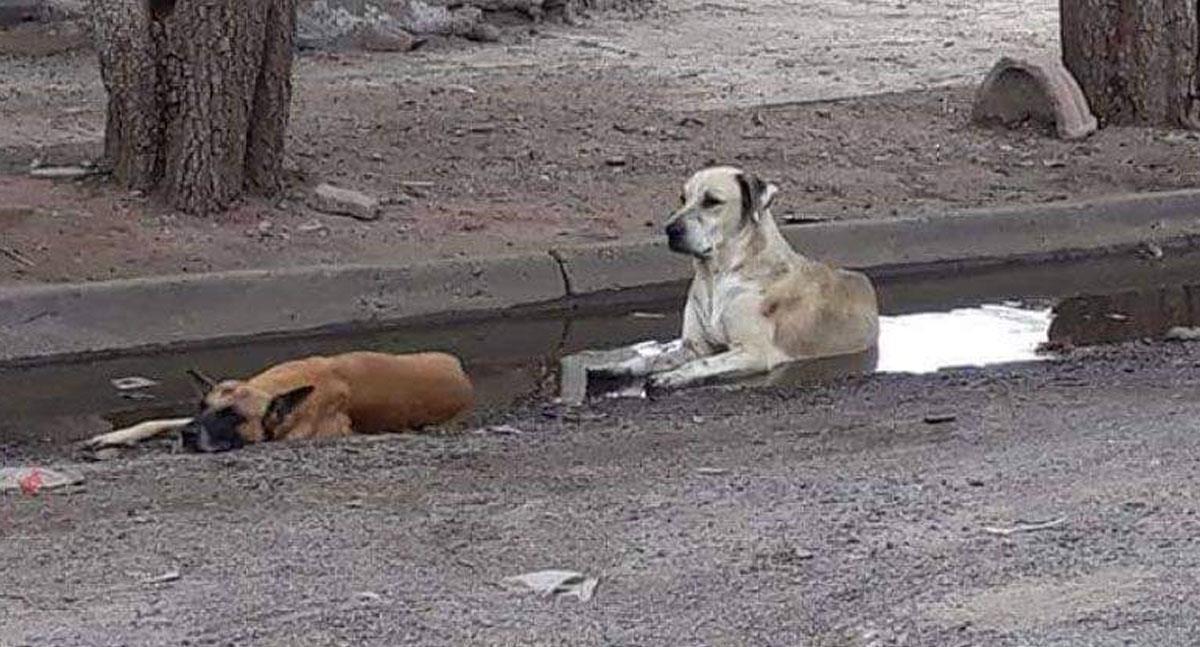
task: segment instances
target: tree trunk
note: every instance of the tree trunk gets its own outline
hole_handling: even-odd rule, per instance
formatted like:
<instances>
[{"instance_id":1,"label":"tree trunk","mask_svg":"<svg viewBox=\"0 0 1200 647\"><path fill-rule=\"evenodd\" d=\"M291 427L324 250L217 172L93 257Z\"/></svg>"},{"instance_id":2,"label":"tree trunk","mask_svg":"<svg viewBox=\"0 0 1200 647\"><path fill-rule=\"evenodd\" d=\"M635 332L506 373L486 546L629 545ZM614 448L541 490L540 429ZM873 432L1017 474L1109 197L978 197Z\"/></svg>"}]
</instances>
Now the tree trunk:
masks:
<instances>
[{"instance_id":1,"label":"tree trunk","mask_svg":"<svg viewBox=\"0 0 1200 647\"><path fill-rule=\"evenodd\" d=\"M1200 125L1200 55L1196 0L1060 0L1061 37L1064 63L1079 83L1097 117L1111 124L1135 124L1196 128Z\"/></svg>"},{"instance_id":2,"label":"tree trunk","mask_svg":"<svg viewBox=\"0 0 1200 647\"><path fill-rule=\"evenodd\" d=\"M283 146L291 97L291 72L296 0L88 0L102 76L109 98L105 140L105 163L118 183L131 189L161 193L170 204L188 213L207 214L227 209L244 191L269 195L280 189Z\"/></svg>"}]
</instances>

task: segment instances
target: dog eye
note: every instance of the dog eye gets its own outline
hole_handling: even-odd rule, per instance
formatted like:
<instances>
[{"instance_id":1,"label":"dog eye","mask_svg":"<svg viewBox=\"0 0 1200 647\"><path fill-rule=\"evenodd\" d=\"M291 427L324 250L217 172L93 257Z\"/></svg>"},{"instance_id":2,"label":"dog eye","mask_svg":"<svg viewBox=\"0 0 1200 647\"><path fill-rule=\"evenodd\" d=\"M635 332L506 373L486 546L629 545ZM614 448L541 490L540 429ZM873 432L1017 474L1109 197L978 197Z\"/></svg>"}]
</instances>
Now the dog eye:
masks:
<instances>
[{"instance_id":1,"label":"dog eye","mask_svg":"<svg viewBox=\"0 0 1200 647\"><path fill-rule=\"evenodd\" d=\"M679 197L679 203L682 207L686 202L686 194L681 194Z\"/></svg>"},{"instance_id":2,"label":"dog eye","mask_svg":"<svg viewBox=\"0 0 1200 647\"><path fill-rule=\"evenodd\" d=\"M716 197L710 194L706 194L702 202L702 207L707 208L714 207L724 203L723 201Z\"/></svg>"}]
</instances>

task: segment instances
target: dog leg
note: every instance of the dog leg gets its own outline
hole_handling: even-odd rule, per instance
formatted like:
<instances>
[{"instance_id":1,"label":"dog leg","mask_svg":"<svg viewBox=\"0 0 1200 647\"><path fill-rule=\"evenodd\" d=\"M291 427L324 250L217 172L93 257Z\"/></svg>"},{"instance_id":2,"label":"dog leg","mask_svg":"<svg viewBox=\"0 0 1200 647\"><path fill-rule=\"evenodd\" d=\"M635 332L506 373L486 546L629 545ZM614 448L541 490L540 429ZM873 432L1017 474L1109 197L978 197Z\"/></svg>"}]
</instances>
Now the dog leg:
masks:
<instances>
[{"instance_id":1,"label":"dog leg","mask_svg":"<svg viewBox=\"0 0 1200 647\"><path fill-rule=\"evenodd\" d=\"M587 367L588 373L612 377L640 377L677 368L696 358L699 354L692 345L681 339L666 343L648 342L632 346L627 349L633 353L632 357L612 363L591 365Z\"/></svg>"},{"instance_id":2,"label":"dog leg","mask_svg":"<svg viewBox=\"0 0 1200 647\"><path fill-rule=\"evenodd\" d=\"M132 426L95 436L83 442L82 447L89 449L99 449L107 447L133 445L139 442L177 430L191 422L192 418L179 418L147 421Z\"/></svg>"},{"instance_id":3,"label":"dog leg","mask_svg":"<svg viewBox=\"0 0 1200 647\"><path fill-rule=\"evenodd\" d=\"M753 352L748 349L734 349L726 352L691 361L673 370L652 375L648 379L648 387L654 389L672 389L696 385L715 379L730 379L765 372L770 368L769 363L762 354Z\"/></svg>"}]
</instances>

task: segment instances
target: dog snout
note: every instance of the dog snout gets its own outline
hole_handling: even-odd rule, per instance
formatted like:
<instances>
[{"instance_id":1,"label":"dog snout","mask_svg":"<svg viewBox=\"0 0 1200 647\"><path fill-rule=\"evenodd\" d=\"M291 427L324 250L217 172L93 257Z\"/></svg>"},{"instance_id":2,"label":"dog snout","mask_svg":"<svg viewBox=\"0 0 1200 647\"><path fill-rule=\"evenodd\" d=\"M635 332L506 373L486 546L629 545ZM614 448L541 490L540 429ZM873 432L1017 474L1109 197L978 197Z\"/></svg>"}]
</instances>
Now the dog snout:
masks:
<instances>
[{"instance_id":1,"label":"dog snout","mask_svg":"<svg viewBox=\"0 0 1200 647\"><path fill-rule=\"evenodd\" d=\"M680 240L685 234L685 228L681 220L675 219L668 223L665 229L666 234L670 240Z\"/></svg>"},{"instance_id":2,"label":"dog snout","mask_svg":"<svg viewBox=\"0 0 1200 647\"><path fill-rule=\"evenodd\" d=\"M201 436L203 429L200 425L193 423L189 423L180 430L180 437L184 448L190 451L199 451Z\"/></svg>"}]
</instances>

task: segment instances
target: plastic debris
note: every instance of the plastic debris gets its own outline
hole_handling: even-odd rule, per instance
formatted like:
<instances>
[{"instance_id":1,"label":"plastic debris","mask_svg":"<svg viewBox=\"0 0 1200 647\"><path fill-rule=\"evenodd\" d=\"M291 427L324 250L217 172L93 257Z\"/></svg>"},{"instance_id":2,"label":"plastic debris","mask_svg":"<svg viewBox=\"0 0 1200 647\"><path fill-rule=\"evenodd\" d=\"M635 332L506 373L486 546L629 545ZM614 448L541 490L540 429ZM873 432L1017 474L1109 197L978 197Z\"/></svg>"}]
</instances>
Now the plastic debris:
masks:
<instances>
[{"instance_id":1,"label":"plastic debris","mask_svg":"<svg viewBox=\"0 0 1200 647\"><path fill-rule=\"evenodd\" d=\"M154 386L158 384L156 381L140 376L125 377L112 379L111 384L120 391L128 391L142 389Z\"/></svg>"},{"instance_id":2,"label":"plastic debris","mask_svg":"<svg viewBox=\"0 0 1200 647\"><path fill-rule=\"evenodd\" d=\"M599 580L574 571L560 570L544 570L506 578L501 583L507 590L520 592L531 591L542 597L576 597L582 602L588 602L593 596Z\"/></svg>"},{"instance_id":3,"label":"plastic debris","mask_svg":"<svg viewBox=\"0 0 1200 647\"><path fill-rule=\"evenodd\" d=\"M19 490L29 496L35 496L43 490L55 489L82 483L84 480L82 476L74 472L36 467L5 467L0 469L0 493Z\"/></svg>"}]
</instances>

